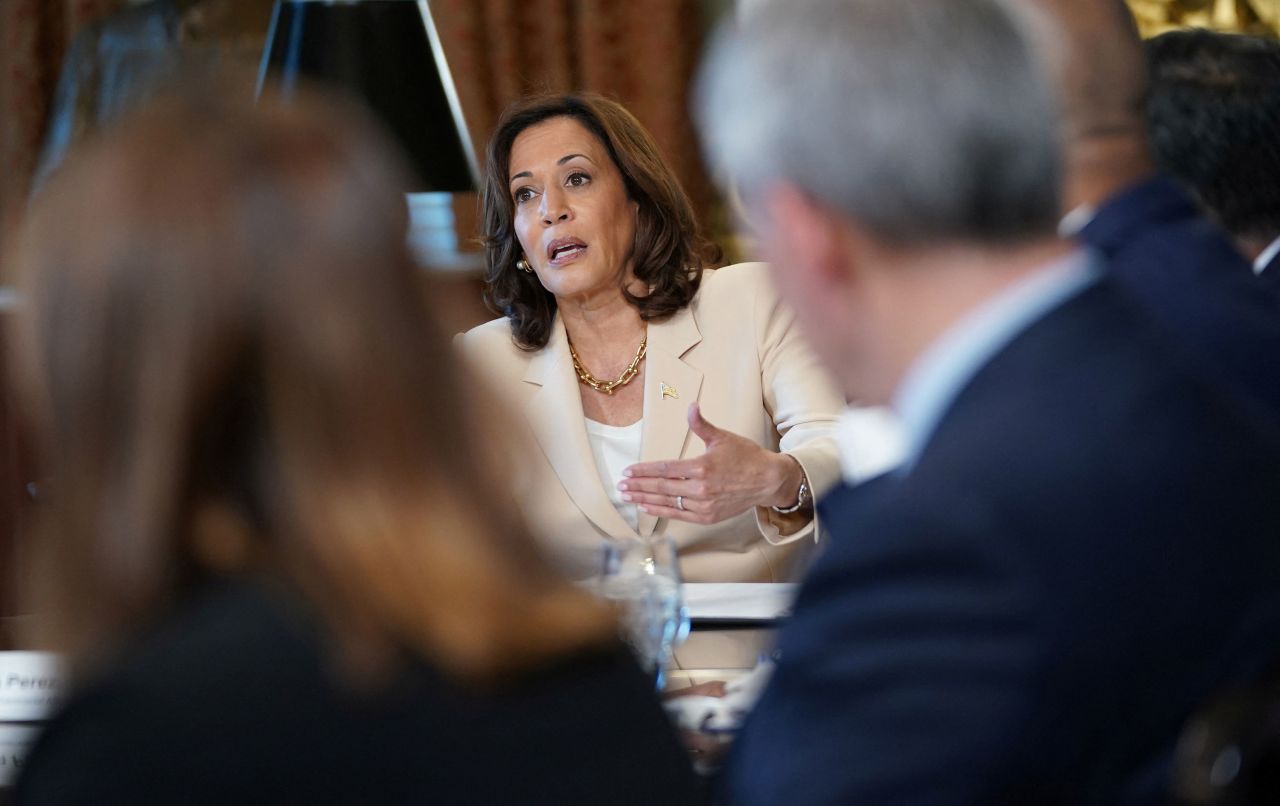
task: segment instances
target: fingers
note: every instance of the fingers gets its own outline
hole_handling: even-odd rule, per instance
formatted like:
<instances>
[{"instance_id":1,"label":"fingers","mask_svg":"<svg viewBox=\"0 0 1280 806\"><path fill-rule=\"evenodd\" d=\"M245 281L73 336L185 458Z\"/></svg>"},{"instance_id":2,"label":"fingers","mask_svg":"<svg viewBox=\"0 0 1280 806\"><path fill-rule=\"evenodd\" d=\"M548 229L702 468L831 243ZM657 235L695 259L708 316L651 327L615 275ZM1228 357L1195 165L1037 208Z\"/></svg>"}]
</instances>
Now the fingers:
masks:
<instances>
[{"instance_id":1,"label":"fingers","mask_svg":"<svg viewBox=\"0 0 1280 806\"><path fill-rule=\"evenodd\" d=\"M629 478L701 479L706 475L705 459L694 459L650 462L634 464L626 468L622 474Z\"/></svg>"},{"instance_id":2,"label":"fingers","mask_svg":"<svg viewBox=\"0 0 1280 806\"><path fill-rule=\"evenodd\" d=\"M618 483L618 489L624 493L624 501L627 493L652 494L671 497L681 495L691 498L707 498L711 496L712 491L708 482L690 479L650 478L629 478Z\"/></svg>"},{"instance_id":3,"label":"fingers","mask_svg":"<svg viewBox=\"0 0 1280 806\"><path fill-rule=\"evenodd\" d=\"M631 491L622 493L622 499L627 502L645 506L653 505L658 506L669 506L680 510L679 503L683 503L684 510L690 510L694 504L693 500L678 493L674 494L645 493ZM678 497L683 500L677 502Z\"/></svg>"},{"instance_id":4,"label":"fingers","mask_svg":"<svg viewBox=\"0 0 1280 806\"><path fill-rule=\"evenodd\" d=\"M741 440L742 438L714 426L703 418L698 403L692 403L688 410L688 420L691 431L702 440L707 447L707 452L704 456L693 459L649 462L633 464L624 470L624 477L656 477L672 479L700 479L707 476L710 457L714 455L713 444L724 443L722 447L732 444L733 440Z\"/></svg>"},{"instance_id":5,"label":"fingers","mask_svg":"<svg viewBox=\"0 0 1280 806\"><path fill-rule=\"evenodd\" d=\"M708 513L711 508L709 502L678 495L648 494L632 492L623 494L623 500L638 505L646 512L662 517L668 517L667 513L678 513L669 517L696 523L709 523Z\"/></svg>"},{"instance_id":6,"label":"fingers","mask_svg":"<svg viewBox=\"0 0 1280 806\"><path fill-rule=\"evenodd\" d=\"M689 429L709 446L713 442L722 436L724 432L710 423L701 415L700 406L697 402L689 404L688 413Z\"/></svg>"},{"instance_id":7,"label":"fingers","mask_svg":"<svg viewBox=\"0 0 1280 806\"><path fill-rule=\"evenodd\" d=\"M685 693L691 695L708 696L721 698L727 694L727 685L726 681L717 680L698 684L691 686Z\"/></svg>"},{"instance_id":8,"label":"fingers","mask_svg":"<svg viewBox=\"0 0 1280 806\"><path fill-rule=\"evenodd\" d=\"M696 684L680 689L666 691L660 696L664 701L686 696L701 696L724 697L727 692L727 682L717 680Z\"/></svg>"}]
</instances>

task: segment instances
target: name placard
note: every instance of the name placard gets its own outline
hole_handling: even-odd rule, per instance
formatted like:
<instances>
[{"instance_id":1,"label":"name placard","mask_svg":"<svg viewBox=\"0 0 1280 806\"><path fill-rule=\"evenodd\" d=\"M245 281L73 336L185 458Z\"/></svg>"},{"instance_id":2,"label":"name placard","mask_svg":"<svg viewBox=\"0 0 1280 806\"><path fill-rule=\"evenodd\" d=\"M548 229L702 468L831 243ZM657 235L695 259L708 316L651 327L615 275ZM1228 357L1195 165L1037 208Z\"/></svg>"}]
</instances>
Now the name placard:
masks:
<instances>
[{"instance_id":1,"label":"name placard","mask_svg":"<svg viewBox=\"0 0 1280 806\"><path fill-rule=\"evenodd\" d=\"M44 720L49 717L64 688L65 674L57 655L52 653L23 651L0 652L0 722L23 722Z\"/></svg>"},{"instance_id":2,"label":"name placard","mask_svg":"<svg viewBox=\"0 0 1280 806\"><path fill-rule=\"evenodd\" d=\"M36 726L0 724L0 787L10 786L21 771L28 754L38 735L40 728Z\"/></svg>"}]
</instances>

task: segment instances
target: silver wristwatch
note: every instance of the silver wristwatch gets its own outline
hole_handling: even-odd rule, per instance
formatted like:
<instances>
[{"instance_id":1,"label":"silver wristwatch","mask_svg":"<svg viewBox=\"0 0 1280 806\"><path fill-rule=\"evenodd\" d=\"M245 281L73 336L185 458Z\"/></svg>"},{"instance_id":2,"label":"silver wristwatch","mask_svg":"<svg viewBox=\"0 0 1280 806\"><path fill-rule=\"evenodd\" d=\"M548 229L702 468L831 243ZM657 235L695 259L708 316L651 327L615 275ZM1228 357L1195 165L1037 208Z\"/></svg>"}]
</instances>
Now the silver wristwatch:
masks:
<instances>
[{"instance_id":1,"label":"silver wristwatch","mask_svg":"<svg viewBox=\"0 0 1280 806\"><path fill-rule=\"evenodd\" d=\"M796 512L805 506L810 502L810 494L807 477L802 474L802 478L797 497L797 502L793 505L789 507L779 507L775 506L771 507L775 512L782 514L790 514Z\"/></svg>"}]
</instances>

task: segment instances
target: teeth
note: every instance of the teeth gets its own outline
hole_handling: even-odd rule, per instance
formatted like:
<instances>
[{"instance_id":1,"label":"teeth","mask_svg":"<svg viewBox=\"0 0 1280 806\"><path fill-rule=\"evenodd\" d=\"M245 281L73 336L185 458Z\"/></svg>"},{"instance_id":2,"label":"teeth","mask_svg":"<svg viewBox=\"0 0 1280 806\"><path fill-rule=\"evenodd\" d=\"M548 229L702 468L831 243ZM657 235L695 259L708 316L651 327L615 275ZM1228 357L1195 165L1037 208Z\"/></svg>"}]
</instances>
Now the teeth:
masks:
<instances>
[{"instance_id":1,"label":"teeth","mask_svg":"<svg viewBox=\"0 0 1280 806\"><path fill-rule=\"evenodd\" d=\"M568 254L581 251L583 247L573 245L575 246L568 246L557 248L553 254L553 259L557 259Z\"/></svg>"}]
</instances>

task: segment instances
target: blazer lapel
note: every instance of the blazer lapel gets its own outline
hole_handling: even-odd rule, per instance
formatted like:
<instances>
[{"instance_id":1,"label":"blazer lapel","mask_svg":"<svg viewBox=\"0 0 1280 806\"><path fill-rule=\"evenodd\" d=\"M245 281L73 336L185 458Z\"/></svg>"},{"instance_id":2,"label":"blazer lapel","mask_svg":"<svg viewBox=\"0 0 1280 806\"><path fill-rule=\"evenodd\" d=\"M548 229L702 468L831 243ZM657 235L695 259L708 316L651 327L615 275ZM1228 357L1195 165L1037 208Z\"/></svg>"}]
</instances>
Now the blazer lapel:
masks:
<instances>
[{"instance_id":1,"label":"blazer lapel","mask_svg":"<svg viewBox=\"0 0 1280 806\"><path fill-rule=\"evenodd\" d=\"M601 484L586 432L577 376L573 371L563 324L557 315L549 344L532 358L523 380L541 387L527 404L525 413L538 442L571 499L596 526L611 537L636 534L612 504Z\"/></svg>"},{"instance_id":2,"label":"blazer lapel","mask_svg":"<svg viewBox=\"0 0 1280 806\"><path fill-rule=\"evenodd\" d=\"M641 462L682 458L689 435L687 414L689 405L699 399L703 376L702 371L684 361L682 357L702 339L691 309L686 307L664 322L649 324L644 397L644 431L642 439ZM644 536L652 535L658 519L640 510L638 521L639 533Z\"/></svg>"}]
</instances>

